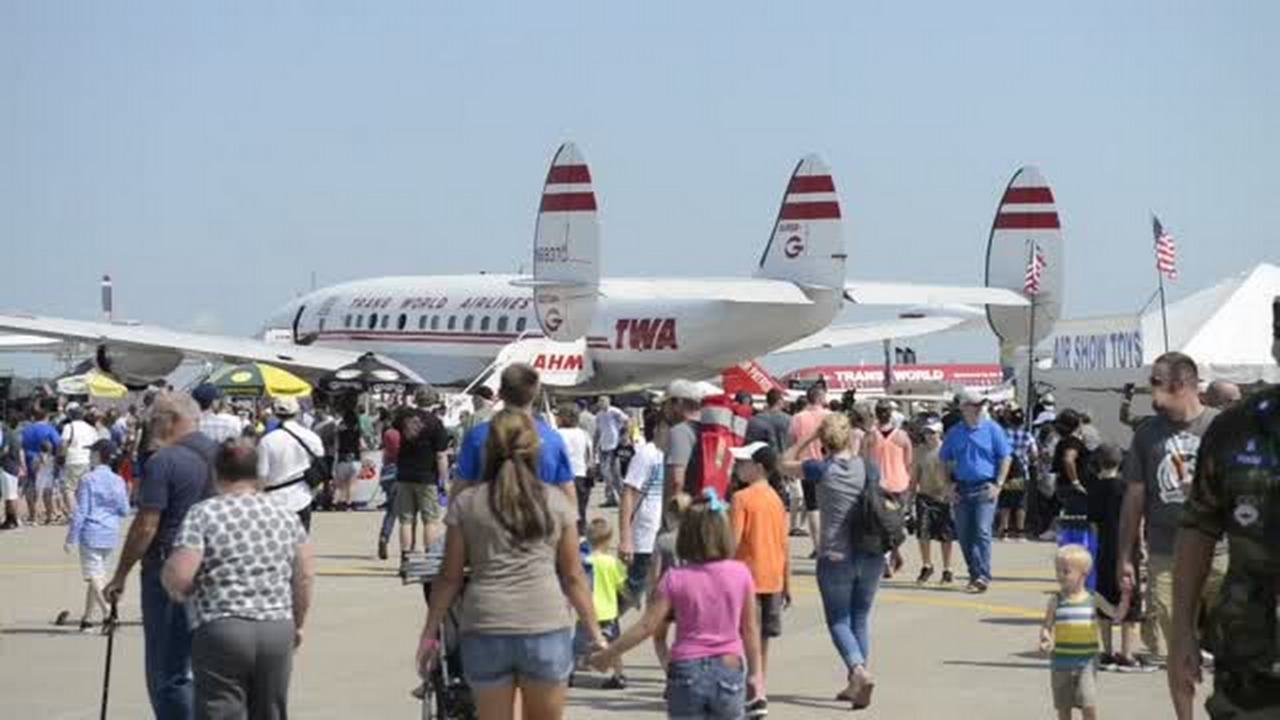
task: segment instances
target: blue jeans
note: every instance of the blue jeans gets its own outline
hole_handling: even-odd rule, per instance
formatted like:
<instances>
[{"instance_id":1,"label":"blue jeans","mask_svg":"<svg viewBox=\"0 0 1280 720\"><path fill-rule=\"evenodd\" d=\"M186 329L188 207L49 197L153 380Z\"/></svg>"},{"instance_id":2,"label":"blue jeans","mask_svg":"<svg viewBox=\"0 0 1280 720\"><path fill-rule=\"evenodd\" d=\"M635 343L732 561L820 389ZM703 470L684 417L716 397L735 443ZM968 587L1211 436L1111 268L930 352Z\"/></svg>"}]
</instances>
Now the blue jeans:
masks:
<instances>
[{"instance_id":1,"label":"blue jeans","mask_svg":"<svg viewBox=\"0 0 1280 720\"><path fill-rule=\"evenodd\" d=\"M573 628L537 634L466 633L461 637L461 657L463 674L470 685L478 688L514 685L517 676L522 680L548 684L561 684L567 681L574 668Z\"/></svg>"},{"instance_id":2,"label":"blue jeans","mask_svg":"<svg viewBox=\"0 0 1280 720\"><path fill-rule=\"evenodd\" d=\"M386 504L379 537L382 542L389 542L397 519L395 514L396 468L394 464L383 464L379 483L384 493Z\"/></svg>"},{"instance_id":3,"label":"blue jeans","mask_svg":"<svg viewBox=\"0 0 1280 720\"><path fill-rule=\"evenodd\" d=\"M870 644L869 617L885 566L885 556L880 554L858 554L849 559L836 561L821 556L817 562L817 581L823 604L826 622L834 645L849 669L866 664L869 657Z\"/></svg>"},{"instance_id":4,"label":"blue jeans","mask_svg":"<svg viewBox=\"0 0 1280 720\"><path fill-rule=\"evenodd\" d=\"M711 719L737 720L744 717L746 692L745 672L740 665L737 669L727 665L723 658L713 657L694 660L676 661L671 663L668 672L668 717L674 719Z\"/></svg>"},{"instance_id":5,"label":"blue jeans","mask_svg":"<svg viewBox=\"0 0 1280 720\"><path fill-rule=\"evenodd\" d=\"M991 483L975 483L971 484L960 484L958 488L958 501L955 511L955 522L958 539L968 568L971 581L980 580L988 583L992 580L991 560L992 530L997 503L990 496Z\"/></svg>"},{"instance_id":6,"label":"blue jeans","mask_svg":"<svg viewBox=\"0 0 1280 720\"><path fill-rule=\"evenodd\" d=\"M157 720L189 720L194 717L194 692L191 660L192 646L192 635L185 606L172 603L161 584L159 568L144 568L141 574L141 603L145 651L145 671L148 694Z\"/></svg>"}]
</instances>

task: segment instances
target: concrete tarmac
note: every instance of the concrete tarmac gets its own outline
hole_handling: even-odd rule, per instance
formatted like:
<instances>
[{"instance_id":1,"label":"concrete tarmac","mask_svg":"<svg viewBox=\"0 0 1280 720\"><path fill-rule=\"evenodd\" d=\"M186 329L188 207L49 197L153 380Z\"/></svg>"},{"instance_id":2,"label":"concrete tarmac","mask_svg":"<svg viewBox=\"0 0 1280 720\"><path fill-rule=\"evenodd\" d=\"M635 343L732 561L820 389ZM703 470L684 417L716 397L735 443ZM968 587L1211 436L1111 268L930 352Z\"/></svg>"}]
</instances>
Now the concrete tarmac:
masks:
<instances>
[{"instance_id":1,"label":"concrete tarmac","mask_svg":"<svg viewBox=\"0 0 1280 720\"><path fill-rule=\"evenodd\" d=\"M1053 581L1051 543L998 543L994 552L995 584L985 596L962 593L965 569L957 552L957 586L914 585L919 556L912 542L905 549L909 565L898 578L882 585L872 620L872 667L878 682L872 708L852 714L861 718L971 717L986 720L1053 718L1047 661L1036 651L1038 628ZM312 531L321 569L305 640L296 657L291 692L291 716L304 719L418 718L421 710L409 693L415 682L413 655L425 608L419 588L402 586L394 574L394 562L380 562L373 556L380 512L317 513ZM84 601L77 556L62 554L64 528L40 527L0 533L0 716L13 719L72 720L98 717L107 639L51 624L59 609L69 609L76 620ZM850 706L832 700L845 676L825 629L808 539L796 539L792 546L795 568L794 606L784 616L784 636L772 644L769 680L770 718L835 718L851 716ZM663 678L647 642L627 657L630 686L625 692L597 689L602 676L584 675L570 693L567 718L664 718ZM116 635L110 718L150 718L144 684L136 570L120 611L124 622ZM1100 717L1172 718L1163 674L1098 674Z\"/></svg>"}]
</instances>

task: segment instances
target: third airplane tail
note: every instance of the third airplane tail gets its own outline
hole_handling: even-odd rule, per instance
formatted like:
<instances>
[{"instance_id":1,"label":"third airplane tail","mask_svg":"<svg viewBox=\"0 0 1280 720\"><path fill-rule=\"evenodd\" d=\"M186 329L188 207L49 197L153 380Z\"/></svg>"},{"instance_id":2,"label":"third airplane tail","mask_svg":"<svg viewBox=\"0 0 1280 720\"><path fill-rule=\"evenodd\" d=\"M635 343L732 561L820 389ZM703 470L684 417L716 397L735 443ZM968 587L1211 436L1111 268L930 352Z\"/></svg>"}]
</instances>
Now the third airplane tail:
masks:
<instances>
[{"instance_id":1,"label":"third airplane tail","mask_svg":"<svg viewBox=\"0 0 1280 720\"><path fill-rule=\"evenodd\" d=\"M789 181L773 232L760 260L756 277L792 281L803 287L843 288L845 283L845 251L839 199L829 167L817 155L808 155L798 163Z\"/></svg>"}]
</instances>

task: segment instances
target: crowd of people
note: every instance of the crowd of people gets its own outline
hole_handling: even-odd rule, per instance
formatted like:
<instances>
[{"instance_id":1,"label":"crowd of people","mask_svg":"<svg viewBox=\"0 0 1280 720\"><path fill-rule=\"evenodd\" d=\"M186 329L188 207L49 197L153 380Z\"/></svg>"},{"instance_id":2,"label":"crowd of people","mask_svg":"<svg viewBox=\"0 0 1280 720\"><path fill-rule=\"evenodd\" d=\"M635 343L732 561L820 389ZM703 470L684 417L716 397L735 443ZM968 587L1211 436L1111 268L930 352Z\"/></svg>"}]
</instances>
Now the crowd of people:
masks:
<instances>
[{"instance_id":1,"label":"crowd of people","mask_svg":"<svg viewBox=\"0 0 1280 720\"><path fill-rule=\"evenodd\" d=\"M400 560L432 548L444 553L415 658L427 674L443 654L441 626L455 609L460 619L460 664L481 718L561 717L570 678L591 668L607 673L604 689L627 688L624 654L650 638L667 675L667 708L673 717L761 717L768 714L769 654L782 635L798 542L806 540L842 681L834 696L856 710L870 706L877 679L871 668L871 617L880 583L905 569L902 526L917 535L919 583L956 583L953 547L959 543L970 593L987 593L994 581L992 543L1058 539L1056 573L1060 587L1047 608L1040 647L1052 656L1052 693L1060 717L1097 717L1097 670L1141 672L1167 662L1176 717L1189 718L1206 634L1197 620L1201 609L1249 603L1258 579L1242 571L1229 572L1214 539L1265 519L1265 508L1223 505L1231 463L1196 463L1197 456L1238 460L1242 452L1214 418L1243 423L1241 407L1270 411L1269 390L1247 399L1219 383L1202 399L1195 362L1170 352L1152 366L1152 416L1123 416L1137 428L1128 452L1102 438L1087 416L1042 397L1033 408L991 403L966 390L945 406L915 406L909 416L891 399L862 404L851 393L833 402L820 384L792 402L775 389L756 410L750 397L706 399L694 382L676 381L645 407L622 409L605 397L544 408L537 372L521 364L505 368L497 394L480 388L457 429L446 427L440 395L428 387L391 406L360 412L353 397L332 410L278 397L258 416L247 419L207 384L189 393L149 392L141 408L106 412L72 403L8 419L0 436L0 466L19 486L6 500L6 529L24 523L68 523L67 552L78 547L86 588L82 631L122 597L133 568L140 565L146 685L157 718L286 717L292 654L303 641L314 573L310 542L313 509L351 510L363 452L379 450L385 509L377 536L377 554L385 560L398 522ZM1210 644L1220 671L1216 707L1262 707L1258 661L1268 651ZM107 569L131 504L135 511L112 574ZM596 483L616 521L589 508ZM1264 548L1250 546L1253 569L1275 567ZM1239 618L1269 627L1250 604L1235 609ZM1255 434L1276 429L1259 419ZM1111 625L1121 626L1117 651Z\"/></svg>"}]
</instances>

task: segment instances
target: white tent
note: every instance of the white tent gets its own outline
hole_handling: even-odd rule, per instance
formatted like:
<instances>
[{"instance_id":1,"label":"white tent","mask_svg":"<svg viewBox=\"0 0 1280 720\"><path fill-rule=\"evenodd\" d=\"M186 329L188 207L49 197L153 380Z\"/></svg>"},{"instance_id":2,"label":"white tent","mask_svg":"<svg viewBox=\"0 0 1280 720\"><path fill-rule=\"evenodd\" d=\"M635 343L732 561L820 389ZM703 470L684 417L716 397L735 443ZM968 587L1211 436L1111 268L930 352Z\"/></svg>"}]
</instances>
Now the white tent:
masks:
<instances>
[{"instance_id":1,"label":"white tent","mask_svg":"<svg viewBox=\"0 0 1280 720\"><path fill-rule=\"evenodd\" d=\"M1051 386L1060 406L1090 410L1104 431L1113 430L1112 437L1126 436L1116 418L1120 389L1128 382L1145 388L1151 363L1165 351L1160 309L1157 304L1141 316L1115 316L1059 321L1049 337L1037 349L1036 381ZM1272 302L1280 293L1280 267L1265 262L1244 273L1226 279L1167 306L1169 349L1184 352L1197 361L1203 381L1224 380L1244 385L1262 382L1280 382L1280 369L1272 355ZM1142 400L1135 402L1135 411L1145 407Z\"/></svg>"}]
</instances>

